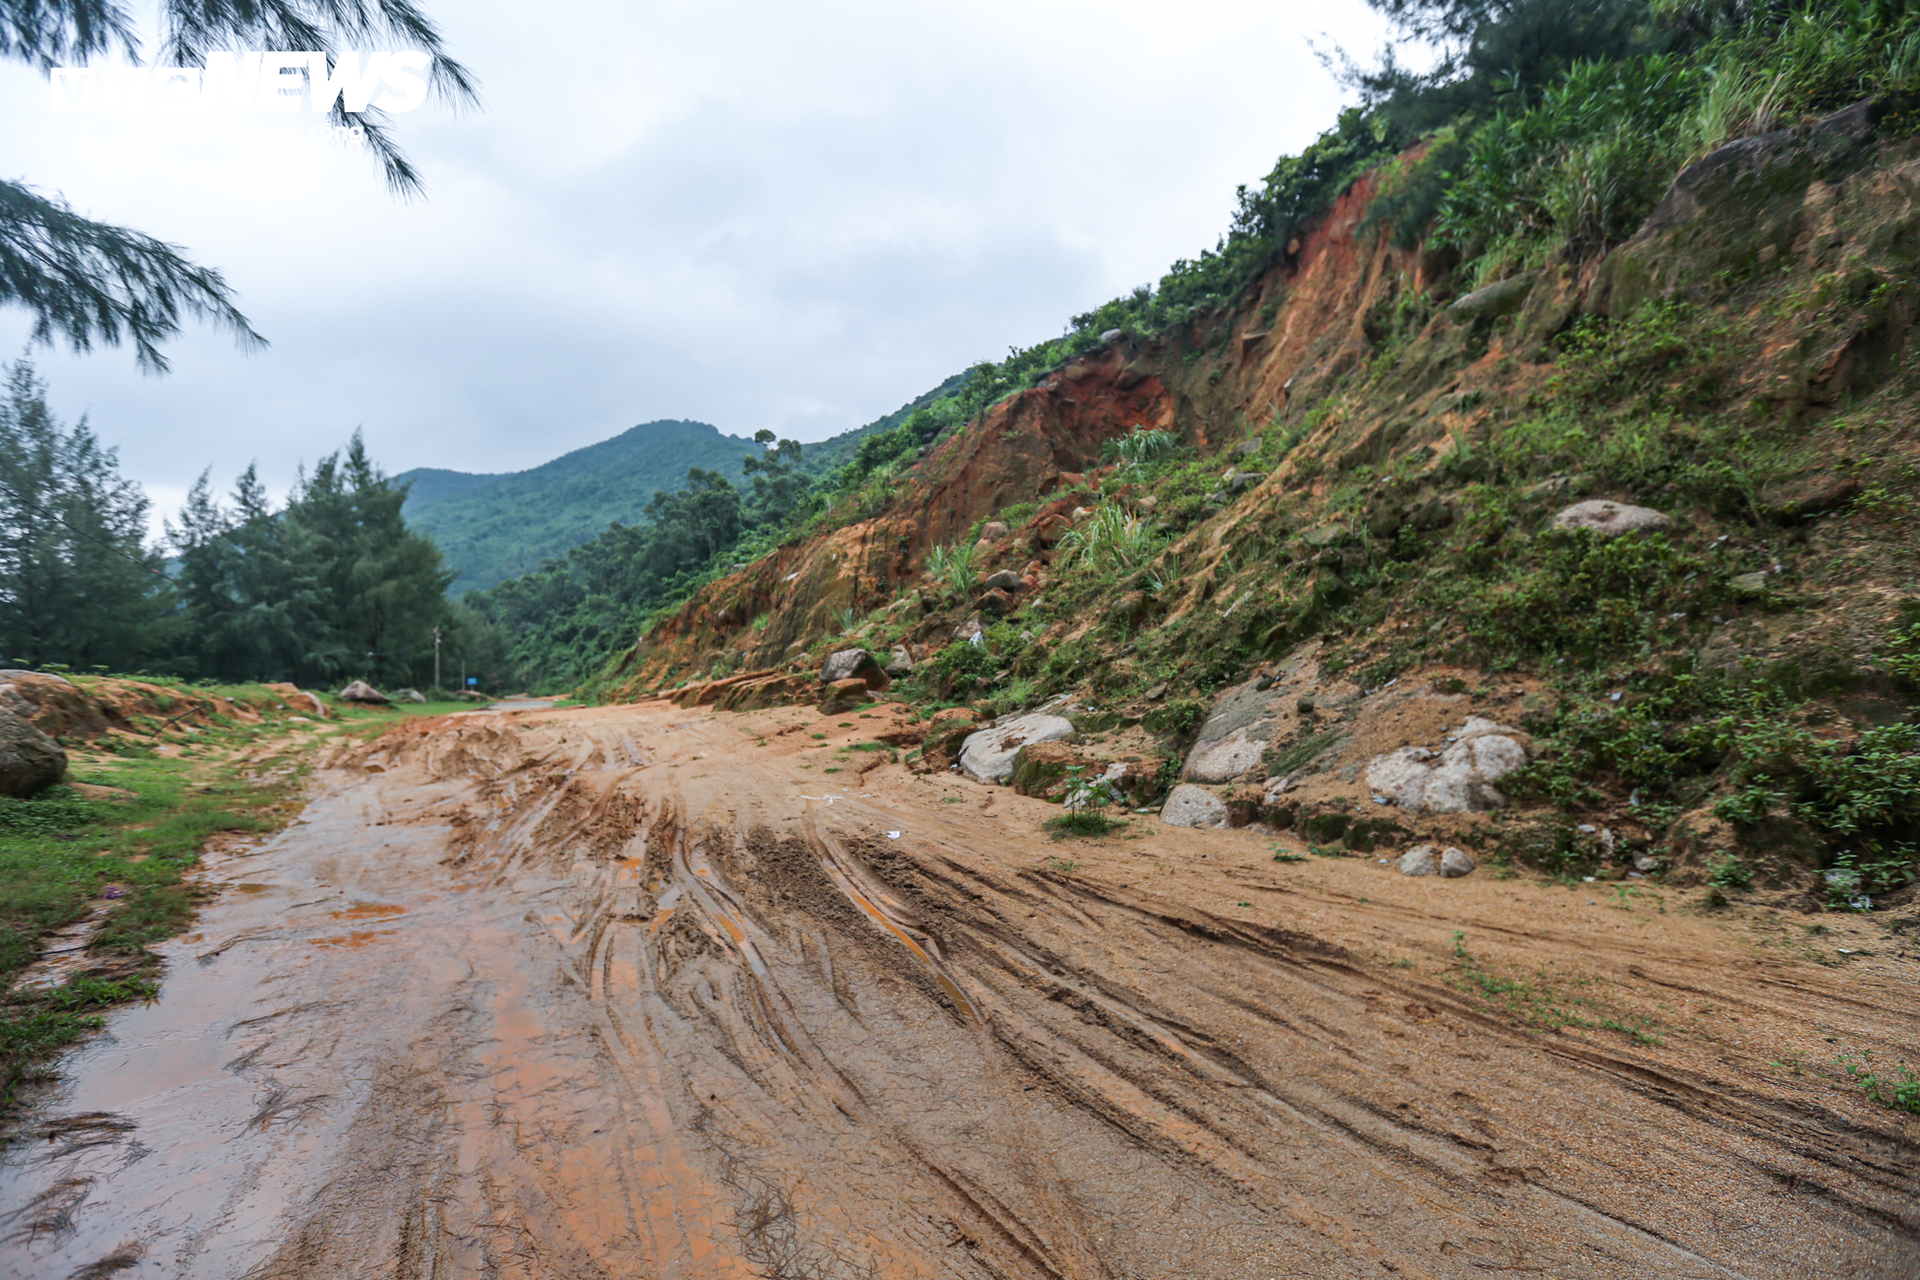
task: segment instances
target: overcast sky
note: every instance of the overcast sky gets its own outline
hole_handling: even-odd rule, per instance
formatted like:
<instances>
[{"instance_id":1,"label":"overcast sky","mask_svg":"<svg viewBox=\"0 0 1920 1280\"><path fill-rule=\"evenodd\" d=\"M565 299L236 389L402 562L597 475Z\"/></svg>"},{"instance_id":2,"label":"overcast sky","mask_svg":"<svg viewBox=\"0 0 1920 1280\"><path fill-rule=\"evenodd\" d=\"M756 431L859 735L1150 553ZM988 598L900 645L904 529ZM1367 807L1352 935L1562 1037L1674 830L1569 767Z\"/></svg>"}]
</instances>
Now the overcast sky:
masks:
<instances>
[{"instance_id":1,"label":"overcast sky","mask_svg":"<svg viewBox=\"0 0 1920 1280\"><path fill-rule=\"evenodd\" d=\"M451 50L481 78L482 110L456 116L435 104L396 118L400 138L429 184L425 201L394 200L366 154L330 142L245 143L166 137L154 116L52 112L46 80L23 65L0 64L3 172L64 196L82 212L160 236L223 272L270 349L247 357L219 332L196 327L168 346L172 374L141 376L126 349L34 352L62 417L86 415L165 515L206 465L223 487L253 459L274 491L360 426L384 469L520 470L655 418L692 418L744 436L762 427L813 441L868 422L971 363L1059 333L1069 316L1158 277L1171 261L1209 247L1229 223L1235 193L1332 123L1343 93L1309 46L1375 49L1384 29L1359 0L1308 5L1224 2L743 3L429 3ZM29 325L19 310L0 310L0 353L22 351Z\"/></svg>"}]
</instances>

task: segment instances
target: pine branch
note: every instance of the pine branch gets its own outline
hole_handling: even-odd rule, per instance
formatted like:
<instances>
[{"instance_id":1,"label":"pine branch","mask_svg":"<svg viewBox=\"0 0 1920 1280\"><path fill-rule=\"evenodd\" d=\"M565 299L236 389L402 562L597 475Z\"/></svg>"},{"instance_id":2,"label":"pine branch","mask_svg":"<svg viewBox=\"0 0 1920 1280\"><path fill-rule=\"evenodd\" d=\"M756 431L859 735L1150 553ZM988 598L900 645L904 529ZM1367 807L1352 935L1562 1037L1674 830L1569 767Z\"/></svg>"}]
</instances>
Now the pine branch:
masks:
<instances>
[{"instance_id":1,"label":"pine branch","mask_svg":"<svg viewBox=\"0 0 1920 1280\"><path fill-rule=\"evenodd\" d=\"M80 217L61 199L44 197L19 182L0 181L0 304L17 303L36 315L31 339L50 345L58 335L77 352L90 351L96 340L109 346L131 341L142 370L163 374L169 365L157 344L176 335L185 316L206 319L231 330L244 351L268 345L233 303L231 291L218 271L192 263L177 248L132 230Z\"/></svg>"}]
</instances>

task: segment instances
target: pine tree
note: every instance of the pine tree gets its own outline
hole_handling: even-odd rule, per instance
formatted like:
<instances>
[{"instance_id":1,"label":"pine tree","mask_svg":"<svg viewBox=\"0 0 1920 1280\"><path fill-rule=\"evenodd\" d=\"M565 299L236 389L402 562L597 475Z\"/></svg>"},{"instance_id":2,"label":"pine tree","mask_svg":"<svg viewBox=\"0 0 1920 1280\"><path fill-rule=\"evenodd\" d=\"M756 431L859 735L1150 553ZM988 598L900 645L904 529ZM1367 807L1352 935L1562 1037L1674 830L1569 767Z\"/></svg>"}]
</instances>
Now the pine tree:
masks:
<instances>
[{"instance_id":1,"label":"pine tree","mask_svg":"<svg viewBox=\"0 0 1920 1280\"><path fill-rule=\"evenodd\" d=\"M0 406L0 658L30 666L61 663L80 668L103 666L130 670L164 649L177 628L171 619L171 593L158 556L145 546L147 500L136 484L119 476L117 450L103 449L84 420L65 429L46 406L45 387L29 362L21 359L7 370L5 399Z\"/></svg>"}]
</instances>

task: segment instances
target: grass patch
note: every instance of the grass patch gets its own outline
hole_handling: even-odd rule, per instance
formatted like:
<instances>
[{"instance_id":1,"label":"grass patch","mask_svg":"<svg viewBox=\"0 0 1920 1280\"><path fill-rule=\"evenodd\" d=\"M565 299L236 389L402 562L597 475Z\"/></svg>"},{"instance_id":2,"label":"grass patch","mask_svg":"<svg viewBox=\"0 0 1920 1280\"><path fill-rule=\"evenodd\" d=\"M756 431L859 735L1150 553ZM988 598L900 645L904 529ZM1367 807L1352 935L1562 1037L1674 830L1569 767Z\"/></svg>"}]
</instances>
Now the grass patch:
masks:
<instances>
[{"instance_id":1,"label":"grass patch","mask_svg":"<svg viewBox=\"0 0 1920 1280\"><path fill-rule=\"evenodd\" d=\"M1043 826L1055 840L1079 837L1094 837L1103 836L1130 825L1128 820L1111 818L1092 809L1067 812L1043 822Z\"/></svg>"},{"instance_id":2,"label":"grass patch","mask_svg":"<svg viewBox=\"0 0 1920 1280\"><path fill-rule=\"evenodd\" d=\"M221 833L264 834L281 828L300 808L296 793L308 770L310 747L325 737L363 729L358 722L291 733L277 726L216 726L195 734L177 755L164 755L136 739L105 740L92 750L70 745L70 783L113 788L109 795L89 797L72 785L56 786L32 798L0 800L0 991L0 1110L11 1104L22 1081L40 1073L50 1056L103 1023L102 1011L125 1000L149 998L157 991L158 963L145 948L188 927L197 907L199 891L183 879L209 838ZM105 900L112 905L89 946L90 969L47 991L13 992L15 979L38 958L45 934L84 918Z\"/></svg>"}]
</instances>

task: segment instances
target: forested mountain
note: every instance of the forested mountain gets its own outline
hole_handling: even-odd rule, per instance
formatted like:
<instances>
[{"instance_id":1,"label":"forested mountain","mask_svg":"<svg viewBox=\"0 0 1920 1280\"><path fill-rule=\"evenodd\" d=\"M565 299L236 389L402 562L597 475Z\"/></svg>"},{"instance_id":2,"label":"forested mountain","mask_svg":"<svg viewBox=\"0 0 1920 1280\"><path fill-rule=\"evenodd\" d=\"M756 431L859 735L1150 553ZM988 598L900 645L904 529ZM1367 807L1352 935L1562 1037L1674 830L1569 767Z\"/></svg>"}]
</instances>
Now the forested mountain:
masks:
<instances>
[{"instance_id":1,"label":"forested mountain","mask_svg":"<svg viewBox=\"0 0 1920 1280\"><path fill-rule=\"evenodd\" d=\"M596 536L612 522L632 523L639 520L656 491L684 488L690 467L737 475L742 459L760 452L751 441L724 434L710 424L662 419L638 425L616 436L524 471L504 474L473 474L441 469L417 469L394 477L395 484L411 486L403 514L411 525L434 538L455 578L455 591L482 589L538 567L540 563Z\"/></svg>"}]
</instances>

